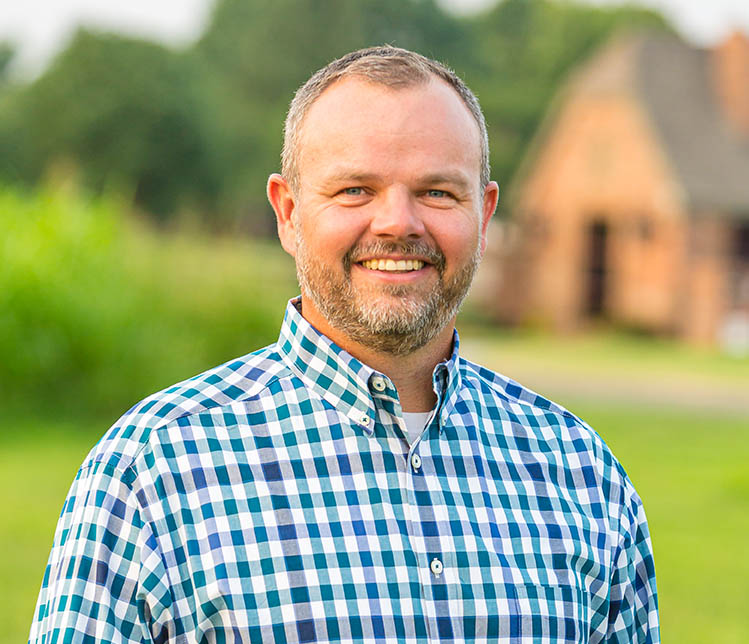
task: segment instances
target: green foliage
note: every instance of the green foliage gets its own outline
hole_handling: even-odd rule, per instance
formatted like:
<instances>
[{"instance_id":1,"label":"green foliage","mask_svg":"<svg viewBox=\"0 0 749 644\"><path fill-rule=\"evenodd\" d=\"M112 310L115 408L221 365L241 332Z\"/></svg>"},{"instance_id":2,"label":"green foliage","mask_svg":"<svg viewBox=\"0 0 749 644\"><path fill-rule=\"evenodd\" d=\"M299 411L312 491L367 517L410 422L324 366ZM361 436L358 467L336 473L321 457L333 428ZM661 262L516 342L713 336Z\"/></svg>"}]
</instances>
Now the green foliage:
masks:
<instances>
[{"instance_id":1,"label":"green foliage","mask_svg":"<svg viewBox=\"0 0 749 644\"><path fill-rule=\"evenodd\" d=\"M87 452L103 433L107 421L93 421L87 418L78 418L65 424L57 418L47 419L15 417L11 420L6 414L0 414L0 502L3 508L3 520L0 524L0 585L14 590L6 593L0 607L0 644L10 644L27 641L37 596L40 588L56 525L62 503L78 468Z\"/></svg>"},{"instance_id":2,"label":"green foliage","mask_svg":"<svg viewBox=\"0 0 749 644\"><path fill-rule=\"evenodd\" d=\"M39 180L52 163L71 161L80 167L87 186L98 192L114 187L133 194L135 203L154 214L162 216L183 205L204 206L215 198L218 182L206 129L200 119L206 118L202 99L195 93L190 72L178 55L156 44L112 35L101 35L81 30L43 76L23 91L17 92L4 102L5 119L0 119L0 156L5 157L5 164L16 162L14 179L22 178L30 183ZM22 163L12 156L13 152L21 152Z\"/></svg>"},{"instance_id":3,"label":"green foliage","mask_svg":"<svg viewBox=\"0 0 749 644\"><path fill-rule=\"evenodd\" d=\"M433 0L291 0L221 0L217 4L207 31L189 55L193 68L199 68L213 103L223 160L224 183L222 209L257 218L264 212L267 216L253 227L257 230L267 229L270 218L265 200L265 183L268 173L278 170L285 114L293 93L315 71L333 59L358 48L386 43L415 49L434 56L457 52L467 46L464 31L454 20L438 9Z\"/></svg>"},{"instance_id":4,"label":"green foliage","mask_svg":"<svg viewBox=\"0 0 749 644\"><path fill-rule=\"evenodd\" d=\"M68 383L90 372L106 338L100 331L126 319L127 298L113 295L123 291L124 275L117 264L108 264L108 257L117 255L117 222L111 204L91 204L47 193L31 198L4 189L0 194L0 239L3 261L0 265L0 353L4 356L0 366L3 393L9 393L21 387L37 386L40 391L46 391L57 383ZM112 293L104 303L101 284Z\"/></svg>"},{"instance_id":5,"label":"green foliage","mask_svg":"<svg viewBox=\"0 0 749 644\"><path fill-rule=\"evenodd\" d=\"M58 190L28 196L5 188L0 191L0 350L0 407L51 409L56 415L65 411L120 413L144 395L275 340L285 301L296 292L291 263L265 245L216 240L206 243L195 233L160 233L126 224L119 204L112 199L91 200Z\"/></svg>"},{"instance_id":6,"label":"green foliage","mask_svg":"<svg viewBox=\"0 0 749 644\"><path fill-rule=\"evenodd\" d=\"M14 57L15 51L12 45L6 42L0 42L0 84L4 81L8 71L9 65Z\"/></svg>"},{"instance_id":7,"label":"green foliage","mask_svg":"<svg viewBox=\"0 0 749 644\"><path fill-rule=\"evenodd\" d=\"M433 0L218 0L203 38L184 52L175 52L158 45L134 39L81 31L41 77L27 86L0 87L0 180L35 184L60 162L78 166L86 186L98 193L117 188L143 209L164 221L180 211L203 212L214 227L231 226L267 235L272 228L272 218L264 197L266 176L278 168L284 115L293 92L309 75L332 59L359 47L388 43L409 48L446 62L462 75L481 98L489 126L494 174L503 186L509 182L554 92L571 68L617 28L629 26L665 26L662 18L649 11L631 8L599 8L556 0L505 0L481 15L462 19L445 12ZM0 48L0 72L10 53Z\"/></svg>"}]
</instances>

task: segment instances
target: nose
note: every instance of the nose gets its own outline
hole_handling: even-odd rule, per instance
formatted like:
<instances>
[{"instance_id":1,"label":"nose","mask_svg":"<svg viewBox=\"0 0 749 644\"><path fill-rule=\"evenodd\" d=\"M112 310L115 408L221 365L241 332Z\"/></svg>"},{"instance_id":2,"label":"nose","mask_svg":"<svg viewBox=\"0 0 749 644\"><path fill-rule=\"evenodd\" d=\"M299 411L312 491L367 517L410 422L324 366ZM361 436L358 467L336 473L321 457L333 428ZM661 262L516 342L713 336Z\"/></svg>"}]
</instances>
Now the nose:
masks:
<instances>
[{"instance_id":1,"label":"nose","mask_svg":"<svg viewBox=\"0 0 749 644\"><path fill-rule=\"evenodd\" d=\"M382 237L404 239L413 239L423 237L426 230L420 215L418 204L410 191L403 187L393 187L381 194L377 202L372 204L374 212L370 225L370 231L375 235Z\"/></svg>"}]
</instances>

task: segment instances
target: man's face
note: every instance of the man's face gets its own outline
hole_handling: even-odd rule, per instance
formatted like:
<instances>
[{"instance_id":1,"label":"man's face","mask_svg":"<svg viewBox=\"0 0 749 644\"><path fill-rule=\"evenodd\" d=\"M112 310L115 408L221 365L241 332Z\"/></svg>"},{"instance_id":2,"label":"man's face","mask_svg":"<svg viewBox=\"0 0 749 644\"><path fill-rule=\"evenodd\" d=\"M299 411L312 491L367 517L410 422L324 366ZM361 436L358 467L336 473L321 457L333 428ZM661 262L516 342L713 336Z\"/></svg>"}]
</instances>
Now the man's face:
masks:
<instances>
[{"instance_id":1,"label":"man's face","mask_svg":"<svg viewBox=\"0 0 749 644\"><path fill-rule=\"evenodd\" d=\"M478 125L453 89L440 80L402 89L393 89L350 77L332 85L312 105L304 120L298 158L299 186L287 227L278 226L284 248L295 256L306 318L323 333L333 330L372 349L402 356L422 347L453 321L467 292L483 249L483 235L497 201L496 183L480 190L480 143Z\"/></svg>"}]
</instances>

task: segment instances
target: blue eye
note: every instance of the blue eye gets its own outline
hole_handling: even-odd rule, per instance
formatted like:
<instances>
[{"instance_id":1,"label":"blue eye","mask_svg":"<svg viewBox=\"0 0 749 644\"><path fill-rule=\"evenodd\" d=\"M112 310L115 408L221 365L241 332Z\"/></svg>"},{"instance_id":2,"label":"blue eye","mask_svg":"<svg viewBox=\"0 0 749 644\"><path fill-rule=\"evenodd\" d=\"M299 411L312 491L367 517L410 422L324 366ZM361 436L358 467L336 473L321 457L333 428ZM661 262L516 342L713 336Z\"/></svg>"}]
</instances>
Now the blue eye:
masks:
<instances>
[{"instance_id":1,"label":"blue eye","mask_svg":"<svg viewBox=\"0 0 749 644\"><path fill-rule=\"evenodd\" d=\"M438 198L442 198L447 196L447 192L442 190L433 189L428 191L427 194L430 197Z\"/></svg>"},{"instance_id":2,"label":"blue eye","mask_svg":"<svg viewBox=\"0 0 749 644\"><path fill-rule=\"evenodd\" d=\"M352 187L350 188L345 188L342 192L347 195L350 196L359 196L363 193L363 189L360 187Z\"/></svg>"}]
</instances>

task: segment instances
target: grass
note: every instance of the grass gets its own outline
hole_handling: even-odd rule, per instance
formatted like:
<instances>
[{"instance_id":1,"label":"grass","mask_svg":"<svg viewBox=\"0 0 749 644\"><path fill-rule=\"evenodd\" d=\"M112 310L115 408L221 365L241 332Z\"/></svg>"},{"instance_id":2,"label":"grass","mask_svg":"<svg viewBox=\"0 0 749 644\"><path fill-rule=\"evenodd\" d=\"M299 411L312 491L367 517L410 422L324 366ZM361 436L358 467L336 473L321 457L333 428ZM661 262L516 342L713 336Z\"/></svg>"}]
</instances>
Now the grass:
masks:
<instances>
[{"instance_id":1,"label":"grass","mask_svg":"<svg viewBox=\"0 0 749 644\"><path fill-rule=\"evenodd\" d=\"M0 523L0 586L4 589L3 600L0 604L0 644L26 641L38 593L57 521L64 499L78 467L103 430L103 425L90 420L84 423L63 423L52 421L9 420L5 418L0 426L0 505L3 509L3 519Z\"/></svg>"},{"instance_id":2,"label":"grass","mask_svg":"<svg viewBox=\"0 0 749 644\"><path fill-rule=\"evenodd\" d=\"M489 329L485 326L469 326L460 333L471 343L476 345L484 362L501 365L504 361L512 365L521 364L526 368L560 369L569 372L602 376L621 374L673 379L702 379L705 383L733 385L739 382L749 386L749 356L738 357L718 352L710 347L687 346L674 340L606 329L560 337L550 334L526 330Z\"/></svg>"},{"instance_id":3,"label":"grass","mask_svg":"<svg viewBox=\"0 0 749 644\"><path fill-rule=\"evenodd\" d=\"M749 476L749 418L733 418L665 410L601 407L589 402L569 405L600 433L626 468L644 502L654 545L661 614L663 642L737 644L749 641L749 612L745 609L749 588Z\"/></svg>"}]
</instances>

